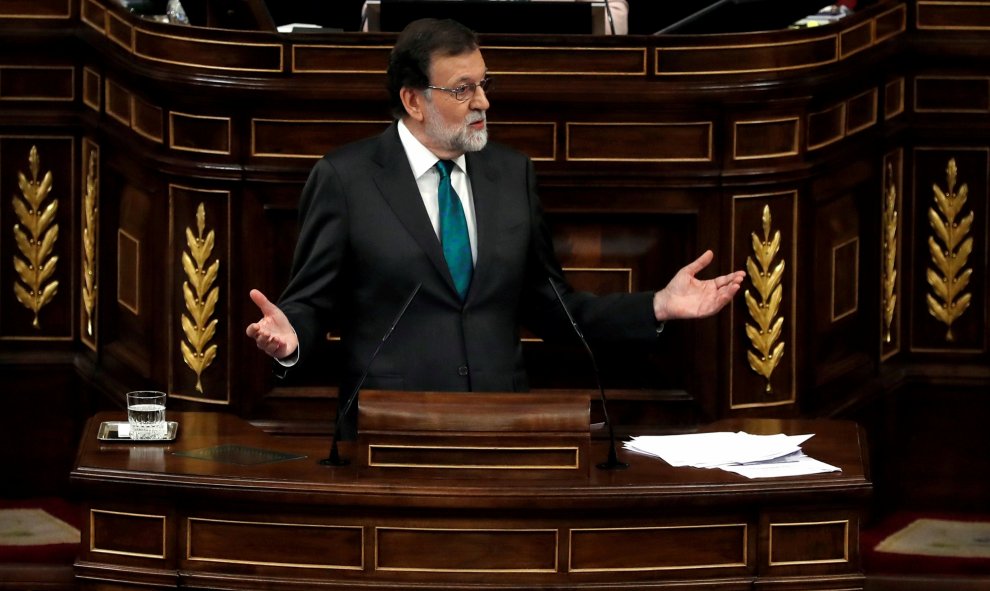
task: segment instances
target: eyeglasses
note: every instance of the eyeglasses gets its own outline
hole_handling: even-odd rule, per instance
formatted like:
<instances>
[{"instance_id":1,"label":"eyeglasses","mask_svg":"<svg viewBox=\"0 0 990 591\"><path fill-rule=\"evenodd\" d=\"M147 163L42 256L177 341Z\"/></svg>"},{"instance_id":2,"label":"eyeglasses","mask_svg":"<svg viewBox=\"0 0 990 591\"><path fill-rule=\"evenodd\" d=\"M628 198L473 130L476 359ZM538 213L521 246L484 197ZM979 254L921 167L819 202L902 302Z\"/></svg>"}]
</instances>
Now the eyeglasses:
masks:
<instances>
[{"instance_id":1,"label":"eyeglasses","mask_svg":"<svg viewBox=\"0 0 990 591\"><path fill-rule=\"evenodd\" d=\"M480 87L486 94L490 91L492 84L492 77L486 77L478 82L464 84L451 88L428 85L425 88L446 92L459 102L464 102L474 97L476 89Z\"/></svg>"}]
</instances>

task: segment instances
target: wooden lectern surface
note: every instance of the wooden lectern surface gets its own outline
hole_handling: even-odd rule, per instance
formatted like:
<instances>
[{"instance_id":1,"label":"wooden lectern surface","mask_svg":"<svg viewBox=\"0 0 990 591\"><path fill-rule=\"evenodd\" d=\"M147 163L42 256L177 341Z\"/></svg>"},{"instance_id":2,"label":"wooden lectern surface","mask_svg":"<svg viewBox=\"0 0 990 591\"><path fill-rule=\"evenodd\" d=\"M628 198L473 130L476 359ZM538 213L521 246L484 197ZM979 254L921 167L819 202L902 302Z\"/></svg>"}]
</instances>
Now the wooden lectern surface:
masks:
<instances>
[{"instance_id":1,"label":"wooden lectern surface","mask_svg":"<svg viewBox=\"0 0 990 591\"><path fill-rule=\"evenodd\" d=\"M98 440L101 422L124 419L121 413L102 413L89 420L71 477L86 511L81 551L75 567L82 589L174 588L273 589L435 589L510 588L609 589L680 588L692 582L711 588L862 589L858 542L861 508L872 487L864 470L864 442L856 424L835 421L741 420L715 423L708 430L743 430L754 433L816 433L803 447L809 455L842 468L842 473L753 481L724 471L669 467L663 461L619 451L631 468L616 472L595 470L571 480L415 478L360 474L354 466L328 467L317 464L327 454L327 442L300 438L275 438L234 416L215 413L170 413L179 426L176 440L159 444ZM592 461L607 452L603 441L591 445ZM349 458L355 446L344 444L341 455Z\"/></svg>"}]
</instances>

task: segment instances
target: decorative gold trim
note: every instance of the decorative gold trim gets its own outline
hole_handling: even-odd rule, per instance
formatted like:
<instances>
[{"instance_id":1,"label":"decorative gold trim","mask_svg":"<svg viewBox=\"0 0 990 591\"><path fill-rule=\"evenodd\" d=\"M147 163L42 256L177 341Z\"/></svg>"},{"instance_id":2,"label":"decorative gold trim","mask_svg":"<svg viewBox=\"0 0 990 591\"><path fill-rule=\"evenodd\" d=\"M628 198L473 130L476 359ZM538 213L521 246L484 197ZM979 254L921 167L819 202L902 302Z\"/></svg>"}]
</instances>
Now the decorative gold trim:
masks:
<instances>
[{"instance_id":1,"label":"decorative gold trim","mask_svg":"<svg viewBox=\"0 0 990 591\"><path fill-rule=\"evenodd\" d=\"M212 286L219 273L220 263L219 258L208 264L208 259L212 254L215 243L215 233L212 229L204 236L206 225L205 205L201 202L198 206L196 214L197 234L193 235L192 229L187 227L185 231L187 250L182 253L181 261L186 277L182 287L186 310L190 315L182 314L181 324L186 340L180 340L179 345L184 363L197 375L196 390L204 393L201 381L202 372L211 365L216 356L218 348L212 341L215 335L218 322L213 316L220 293L219 287Z\"/></svg>"},{"instance_id":2,"label":"decorative gold trim","mask_svg":"<svg viewBox=\"0 0 990 591\"><path fill-rule=\"evenodd\" d=\"M102 90L102 78L100 73L88 67L84 67L83 72L83 85L82 100L84 104L96 112L100 112L101 108ZM89 101L90 90L95 83L97 101L94 103Z\"/></svg>"},{"instance_id":3,"label":"decorative gold trim","mask_svg":"<svg viewBox=\"0 0 990 591\"><path fill-rule=\"evenodd\" d=\"M547 121L497 121L493 122L488 122L489 130L493 130L497 136L499 126L510 126L514 125L525 126L551 126L551 134L552 155L550 158L529 156L535 162L543 161L547 162L556 161L558 154L558 144L556 140L557 136L557 122Z\"/></svg>"},{"instance_id":4,"label":"decorative gold trim","mask_svg":"<svg viewBox=\"0 0 990 591\"><path fill-rule=\"evenodd\" d=\"M642 52L642 69L635 71L585 71L581 70L553 71L542 71L490 70L491 75L532 76L645 76L647 72L647 48L624 47L620 48L600 47L569 47L565 48L555 47L523 46L519 47L501 46L485 46L484 50L487 55L499 50L516 51L524 51L531 54L542 52L556 52L565 51L573 55L583 52L599 53Z\"/></svg>"},{"instance_id":5,"label":"decorative gold trim","mask_svg":"<svg viewBox=\"0 0 990 591\"><path fill-rule=\"evenodd\" d=\"M393 47L390 45L362 45L358 46L336 45L302 44L294 44L291 46L290 65L291 73L308 74L383 74L387 71L384 68L373 70L339 69L299 69L296 64L297 58L296 54L298 49L332 50L336 49L349 50L367 50L390 51Z\"/></svg>"},{"instance_id":6,"label":"decorative gold trim","mask_svg":"<svg viewBox=\"0 0 990 591\"><path fill-rule=\"evenodd\" d=\"M808 151L815 150L830 145L843 139L846 135L847 103L844 101L818 112L808 114L806 126L809 131L809 142L807 146ZM814 144L810 143L811 118L815 116L823 116L836 110L839 110L839 128L835 135L821 142Z\"/></svg>"},{"instance_id":7,"label":"decorative gold trim","mask_svg":"<svg viewBox=\"0 0 990 591\"><path fill-rule=\"evenodd\" d=\"M90 521L89 533L90 531L89 548L91 552L135 557L161 559L167 558L166 532L167 515L144 514L94 509L90 509L89 519ZM131 552L100 548L96 547L95 534L96 534L95 517L97 513L103 514L146 519L161 520L161 542L162 554L154 554Z\"/></svg>"},{"instance_id":8,"label":"decorative gold trim","mask_svg":"<svg viewBox=\"0 0 990 591\"><path fill-rule=\"evenodd\" d=\"M557 470L571 470L579 468L580 458L580 451L579 447L563 446L523 446L519 447L503 446L459 446L425 445L375 444L370 444L368 448L368 458L367 465L371 467L394 468L426 468L460 470L465 469L516 470L534 470L538 469ZM372 459L374 449L447 450L484 451L545 451L549 452L562 451L573 452L574 463L570 465L512 465L470 464L454 465L410 463L376 463Z\"/></svg>"},{"instance_id":9,"label":"decorative gold trim","mask_svg":"<svg viewBox=\"0 0 990 591\"><path fill-rule=\"evenodd\" d=\"M831 322L835 322L852 314L858 311L858 300L859 288L858 284L859 276L859 237L855 237L832 247L831 270L831 281L830 298ZM854 244L855 255L854 259L855 265L853 277L854 283L853 293L854 295L854 302L850 309L837 314L835 309L836 257L839 250L851 244Z\"/></svg>"},{"instance_id":10,"label":"decorative gold trim","mask_svg":"<svg viewBox=\"0 0 990 591\"><path fill-rule=\"evenodd\" d=\"M986 95L990 97L990 77L982 76L954 76L920 75L914 77L914 101L913 110L918 113L978 113L982 114L988 112L988 108L957 108L951 109L925 108L919 107L918 100L918 85L919 81L961 81L974 80L984 82L987 86Z\"/></svg>"},{"instance_id":11,"label":"decorative gold trim","mask_svg":"<svg viewBox=\"0 0 990 591\"><path fill-rule=\"evenodd\" d=\"M986 9L990 8L990 3L984 2L931 1L930 0L918 0L916 4L916 28L919 30L952 30L983 31L990 30L990 26L972 26L960 25L938 26L927 26L922 23L922 12L925 7L954 6L961 6L969 8L975 8Z\"/></svg>"},{"instance_id":12,"label":"decorative gold trim","mask_svg":"<svg viewBox=\"0 0 990 591\"><path fill-rule=\"evenodd\" d=\"M878 88L871 88L871 89L847 99L846 103L847 107L845 114L844 126L846 127L845 138L872 126L877 122L878 110ZM849 104L867 95L871 95L871 108L872 110L870 120L856 127L849 127L848 122L850 109L848 107Z\"/></svg>"},{"instance_id":13,"label":"decorative gold trim","mask_svg":"<svg viewBox=\"0 0 990 591\"><path fill-rule=\"evenodd\" d=\"M9 19L21 19L44 20L48 20L67 19L71 17L71 0L65 0L65 14L37 14L2 12L0 12L0 18Z\"/></svg>"},{"instance_id":14,"label":"decorative gold trim","mask_svg":"<svg viewBox=\"0 0 990 591\"><path fill-rule=\"evenodd\" d=\"M892 164L887 163L886 186L882 215L882 266L881 279L882 301L882 320L883 324L882 337L884 343L892 343L892 327L897 305L898 272L897 267L899 240L898 234L899 220L897 185L895 181Z\"/></svg>"},{"instance_id":15,"label":"decorative gold trim","mask_svg":"<svg viewBox=\"0 0 990 591\"><path fill-rule=\"evenodd\" d=\"M137 316L140 316L140 240L133 236L123 229L118 229L117 266L117 303ZM133 304L122 299L120 290L121 286L120 274L121 268L120 253L121 249L120 247L122 238L128 240L134 244L133 251L135 253L134 278L134 285L135 291Z\"/></svg>"},{"instance_id":16,"label":"decorative gold trim","mask_svg":"<svg viewBox=\"0 0 990 591\"><path fill-rule=\"evenodd\" d=\"M257 123L312 124L339 124L382 125L383 129L387 127L392 120L347 120L325 119L282 119L260 118L251 118L251 131L250 148L252 157L293 158L316 159L322 156L323 152L309 154L279 153L257 152Z\"/></svg>"},{"instance_id":17,"label":"decorative gold trim","mask_svg":"<svg viewBox=\"0 0 990 591\"><path fill-rule=\"evenodd\" d=\"M198 115L175 111L168 112L169 130L169 148L180 151L197 153L227 155L231 155L232 143L232 120L230 117ZM187 117L191 119L211 120L224 122L226 125L227 136L226 141L227 144L226 149L222 150L192 148L181 146L175 144L174 129L174 120L175 116Z\"/></svg>"},{"instance_id":18,"label":"decorative gold trim","mask_svg":"<svg viewBox=\"0 0 990 591\"><path fill-rule=\"evenodd\" d=\"M106 20L105 25L107 38L132 54L134 53L134 41L135 29L130 23L113 12L108 10L106 13ZM115 34L112 20L127 28L128 36L127 40Z\"/></svg>"},{"instance_id":19,"label":"decorative gold trim","mask_svg":"<svg viewBox=\"0 0 990 591\"><path fill-rule=\"evenodd\" d=\"M747 256L746 265L750 280L762 299L758 303L748 289L743 292L750 316L758 325L754 326L747 323L745 327L746 334L759 355L747 350L747 358L752 369L766 380L765 392L772 393L771 376L784 354L785 342L779 341L782 331L784 317L778 316L782 299L782 280L786 262L781 261L771 268L780 249L781 235L778 229L771 238L771 226L772 220L769 205L764 205L762 218L763 240L759 239L755 232L751 233L752 241L752 249L759 267L754 262L752 257Z\"/></svg>"},{"instance_id":20,"label":"decorative gold trim","mask_svg":"<svg viewBox=\"0 0 990 591\"><path fill-rule=\"evenodd\" d=\"M51 302L57 293L59 281L53 278L59 257L53 252L59 233L56 217L58 209L58 199L53 198L46 205L53 183L53 175L48 170L39 181L40 159L36 145L32 145L28 157L31 175L31 181L22 172L18 171L18 183L22 197L12 199L13 210L19 221L13 227L15 243L21 256L13 255L13 265L20 280L13 283L13 290L17 300L34 314L32 326L40 331L39 316L41 309Z\"/></svg>"},{"instance_id":21,"label":"decorative gold trim","mask_svg":"<svg viewBox=\"0 0 990 591\"><path fill-rule=\"evenodd\" d=\"M83 0L80 4L80 20L94 29L104 36L106 36L106 8L93 0ZM91 19L86 7L95 6L103 18L103 22L97 22Z\"/></svg>"},{"instance_id":22,"label":"decorative gold trim","mask_svg":"<svg viewBox=\"0 0 990 591\"><path fill-rule=\"evenodd\" d=\"M2 72L6 70L39 70L47 72L51 72L59 70L67 70L69 74L69 96L20 95L16 96L6 96L0 95L0 101L8 101L12 102L21 101L41 101L64 102L71 102L75 100L75 68L71 66L11 66L0 66L0 77L2 77Z\"/></svg>"},{"instance_id":23,"label":"decorative gold trim","mask_svg":"<svg viewBox=\"0 0 990 591\"><path fill-rule=\"evenodd\" d=\"M749 160L769 158L787 157L798 155L800 151L800 144L799 139L800 135L801 117L786 117L775 119L735 121L733 125L733 160ZM739 127L747 125L756 125L772 123L783 123L786 122L794 122L794 130L791 150L786 152L766 153L748 156L738 156L738 147Z\"/></svg>"},{"instance_id":24,"label":"decorative gold trim","mask_svg":"<svg viewBox=\"0 0 990 591\"><path fill-rule=\"evenodd\" d=\"M527 528L519 529L497 528L467 528L463 529L443 528L376 526L374 542L375 554L375 561L374 570L384 572L413 572L478 573L555 573L559 572L559 531L555 529L543 529ZM392 531L413 531L463 533L546 533L554 535L554 565L552 569L537 569L485 568L442 569L407 567L380 567L379 551L380 547L380 532L387 530Z\"/></svg>"},{"instance_id":25,"label":"decorative gold trim","mask_svg":"<svg viewBox=\"0 0 990 591\"><path fill-rule=\"evenodd\" d=\"M876 43L876 23L874 19L870 19L843 31L839 33L839 59L842 60L854 55L871 47ZM869 42L848 52L844 49L846 37L851 35L863 27L869 27Z\"/></svg>"},{"instance_id":26,"label":"decorative gold trim","mask_svg":"<svg viewBox=\"0 0 990 591\"><path fill-rule=\"evenodd\" d=\"M310 569L339 570L364 570L365 558L364 528L360 526L351 526L295 523L262 522L250 521L214 519L187 517L186 536L186 560L232 564L242 564L260 566L288 567ZM317 529L340 530L356 530L360 533L361 541L360 546L361 564L356 566L325 564L292 563L268 561L255 561L224 558L212 558L192 555L193 545L192 528L193 522L204 522L239 525L312 528Z\"/></svg>"},{"instance_id":27,"label":"decorative gold trim","mask_svg":"<svg viewBox=\"0 0 990 591\"><path fill-rule=\"evenodd\" d=\"M775 42L732 45L700 46L682 46L660 47L655 48L655 70L654 74L659 76L690 75L738 74L747 73L777 72L811 68L834 63L838 61L838 34L798 40ZM675 71L667 72L661 70L661 53L665 51L720 50L731 50L781 47L785 46L808 45L827 40L831 40L833 44L833 56L828 60L807 63L793 66L786 66L774 68L756 68L721 70Z\"/></svg>"},{"instance_id":28,"label":"decorative gold trim","mask_svg":"<svg viewBox=\"0 0 990 591\"><path fill-rule=\"evenodd\" d=\"M965 268L973 248L973 238L969 235L974 219L973 211L957 222L957 217L965 206L968 196L968 185L964 183L955 191L957 176L956 160L951 158L947 167L947 191L943 192L941 188L933 183L934 199L938 211L933 207L928 210L928 220L933 232L928 239L929 252L936 269L929 268L926 275L928 283L938 300L929 292L926 297L929 313L948 327L945 337L946 342L954 342L955 338L952 331L952 325L968 308L972 297L971 293L964 293L973 272L971 268ZM936 241L936 237L941 241L941 245Z\"/></svg>"},{"instance_id":29,"label":"decorative gold trim","mask_svg":"<svg viewBox=\"0 0 990 591\"><path fill-rule=\"evenodd\" d=\"M683 570L710 568L728 568L745 567L749 564L748 549L748 523L727 523L725 524L711 524L664 526L620 527L586 528L574 528L569 530L568 547L568 572L641 572ZM685 566L626 567L618 568L573 568L573 538L575 532L589 532L602 531L609 532L657 530L700 529L713 529L716 528L742 528L742 548L743 554L741 562L704 564Z\"/></svg>"},{"instance_id":30,"label":"decorative gold trim","mask_svg":"<svg viewBox=\"0 0 990 591\"><path fill-rule=\"evenodd\" d=\"M158 33L153 31L137 27L132 30L132 51L135 56L156 62L191 67L199 69L216 70L231 72L252 72L281 73L284 69L284 48L282 44L266 43L254 43L243 41L224 41ZM278 68L253 68L231 67L192 62L186 62L166 59L138 52L136 40L138 34L167 39L177 40L184 43L202 45L205 52L218 51L229 46L276 49L278 50Z\"/></svg>"},{"instance_id":31,"label":"decorative gold trim","mask_svg":"<svg viewBox=\"0 0 990 591\"><path fill-rule=\"evenodd\" d=\"M835 520L833 521L805 522L793 523L769 523L769 532L768 565L773 566L798 565L827 564L845 563L849 562L850 528L850 520ZM844 525L843 552L843 557L834 559L809 560L789 561L773 561L773 538L774 528L793 527L820 526L821 525Z\"/></svg>"},{"instance_id":32,"label":"decorative gold trim","mask_svg":"<svg viewBox=\"0 0 990 591\"><path fill-rule=\"evenodd\" d=\"M133 96L128 89L111 79L105 79L104 94L105 112L112 118L122 124L130 128L131 124L131 114L133 111ZM118 92L126 96L126 101L113 101L113 96L111 93L111 86ZM126 102L126 115L117 110L121 108L120 102Z\"/></svg>"},{"instance_id":33,"label":"decorative gold trim","mask_svg":"<svg viewBox=\"0 0 990 591\"><path fill-rule=\"evenodd\" d=\"M573 162L711 162L713 158L713 121L695 121L693 122L665 122L661 123L653 122L569 122L565 123L565 138L564 157L566 161ZM707 156L699 158L672 157L668 158L609 158L585 157L579 158L571 156L570 143L571 127L628 127L630 126L663 128L675 127L706 126L708 131L707 146Z\"/></svg>"},{"instance_id":34,"label":"decorative gold trim","mask_svg":"<svg viewBox=\"0 0 990 591\"><path fill-rule=\"evenodd\" d=\"M888 40L906 31L906 23L907 19L906 8L905 4L900 4L876 16L873 20L877 23L882 19L896 12L900 14L900 22L897 29L882 37L876 36L874 45L876 45Z\"/></svg>"},{"instance_id":35,"label":"decorative gold trim","mask_svg":"<svg viewBox=\"0 0 990 591\"><path fill-rule=\"evenodd\" d=\"M84 148L84 157L83 168L86 172L82 201L81 224L82 258L81 265L82 285L81 289L82 311L83 341L92 345L95 351L96 322L95 322L98 287L97 282L97 255L99 180L99 146L90 143L88 151Z\"/></svg>"}]
</instances>

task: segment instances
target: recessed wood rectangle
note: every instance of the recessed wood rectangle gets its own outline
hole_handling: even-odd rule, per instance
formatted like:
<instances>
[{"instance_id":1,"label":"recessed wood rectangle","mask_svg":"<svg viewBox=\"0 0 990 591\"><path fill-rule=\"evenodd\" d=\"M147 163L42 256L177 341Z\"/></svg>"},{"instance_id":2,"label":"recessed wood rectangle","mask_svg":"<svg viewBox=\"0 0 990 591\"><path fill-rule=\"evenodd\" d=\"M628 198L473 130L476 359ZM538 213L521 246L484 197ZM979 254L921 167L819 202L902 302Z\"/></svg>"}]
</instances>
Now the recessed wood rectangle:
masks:
<instances>
[{"instance_id":1,"label":"recessed wood rectangle","mask_svg":"<svg viewBox=\"0 0 990 591\"><path fill-rule=\"evenodd\" d=\"M846 135L848 136L868 128L877 122L877 111L878 93L877 89L872 89L864 93L849 99L847 102L846 115Z\"/></svg>"},{"instance_id":2,"label":"recessed wood rectangle","mask_svg":"<svg viewBox=\"0 0 990 591\"><path fill-rule=\"evenodd\" d=\"M812 67L834 62L838 59L837 34L824 37L774 43L708 46L662 47L656 49L656 75L700 75L726 73L767 72L784 71Z\"/></svg>"},{"instance_id":3,"label":"recessed wood rectangle","mask_svg":"<svg viewBox=\"0 0 990 591\"><path fill-rule=\"evenodd\" d=\"M808 150L813 150L826 146L842 138L845 132L845 103L840 103L825 110L808 114L807 133Z\"/></svg>"},{"instance_id":4,"label":"recessed wood rectangle","mask_svg":"<svg viewBox=\"0 0 990 591\"><path fill-rule=\"evenodd\" d=\"M298 73L357 73L384 74L388 63L388 57L392 46L342 46L320 45L306 45L294 44L292 48L292 71Z\"/></svg>"},{"instance_id":5,"label":"recessed wood rectangle","mask_svg":"<svg viewBox=\"0 0 990 591\"><path fill-rule=\"evenodd\" d=\"M884 116L885 120L890 119L900 114L904 111L904 96L905 82L904 78L899 78L889 82L885 85L884 104Z\"/></svg>"},{"instance_id":6,"label":"recessed wood rectangle","mask_svg":"<svg viewBox=\"0 0 990 591\"><path fill-rule=\"evenodd\" d=\"M747 568L747 524L719 524L711 525L655 527L579 529L571 530L569 571L574 572L642 571L723 568Z\"/></svg>"},{"instance_id":7,"label":"recessed wood rectangle","mask_svg":"<svg viewBox=\"0 0 990 591\"><path fill-rule=\"evenodd\" d=\"M163 134L164 118L162 108L156 106L139 97L135 96L133 101L132 124L134 131L148 139L159 143L163 143Z\"/></svg>"},{"instance_id":8,"label":"recessed wood rectangle","mask_svg":"<svg viewBox=\"0 0 990 591\"><path fill-rule=\"evenodd\" d=\"M82 0L80 10L80 19L89 26L97 31L101 34L105 34L106 9L100 4L93 0Z\"/></svg>"},{"instance_id":9,"label":"recessed wood rectangle","mask_svg":"<svg viewBox=\"0 0 990 591\"><path fill-rule=\"evenodd\" d=\"M712 122L666 123L624 122L620 123L567 123L566 128L566 160L572 161L682 162L707 162L712 160Z\"/></svg>"},{"instance_id":10,"label":"recessed wood rectangle","mask_svg":"<svg viewBox=\"0 0 990 591\"><path fill-rule=\"evenodd\" d=\"M552 573L557 571L557 531L546 529L455 529L377 528L375 533L377 552L375 569L382 571L393 571L535 573Z\"/></svg>"},{"instance_id":11,"label":"recessed wood rectangle","mask_svg":"<svg viewBox=\"0 0 990 591\"><path fill-rule=\"evenodd\" d=\"M252 156L272 158L318 158L334 148L365 138L381 134L390 123L386 121L296 120L252 119Z\"/></svg>"},{"instance_id":12,"label":"recessed wood rectangle","mask_svg":"<svg viewBox=\"0 0 990 591\"><path fill-rule=\"evenodd\" d=\"M92 110L99 112L102 105L102 78L100 74L94 70L87 67L83 69L83 84L82 95L83 103Z\"/></svg>"},{"instance_id":13,"label":"recessed wood rectangle","mask_svg":"<svg viewBox=\"0 0 990 591\"><path fill-rule=\"evenodd\" d=\"M876 17L875 22L875 43L880 43L901 33L906 30L906 5L900 4L890 10Z\"/></svg>"},{"instance_id":14,"label":"recessed wood rectangle","mask_svg":"<svg viewBox=\"0 0 990 591\"><path fill-rule=\"evenodd\" d=\"M962 2L934 2L918 1L916 8L916 17L918 29L947 29L970 30L985 30L990 29L990 4L983 2L966 3Z\"/></svg>"},{"instance_id":15,"label":"recessed wood rectangle","mask_svg":"<svg viewBox=\"0 0 990 591\"><path fill-rule=\"evenodd\" d=\"M162 515L137 514L97 510L90 510L90 536L89 547L90 551L148 558L165 558L166 554L165 538L166 534L166 517Z\"/></svg>"},{"instance_id":16,"label":"recessed wood rectangle","mask_svg":"<svg viewBox=\"0 0 990 591\"><path fill-rule=\"evenodd\" d=\"M869 20L840 33L840 57L844 59L871 46L873 39L874 22Z\"/></svg>"},{"instance_id":17,"label":"recessed wood rectangle","mask_svg":"<svg viewBox=\"0 0 990 591\"><path fill-rule=\"evenodd\" d=\"M786 157L798 154L799 118L790 118L769 120L737 121L734 127L734 134L733 157L737 160Z\"/></svg>"},{"instance_id":18,"label":"recessed wood rectangle","mask_svg":"<svg viewBox=\"0 0 990 591\"><path fill-rule=\"evenodd\" d=\"M599 294L618 293L632 293L633 279L633 271L629 268L601 269L587 268L574 268L568 267L564 270L569 283L577 290Z\"/></svg>"},{"instance_id":19,"label":"recessed wood rectangle","mask_svg":"<svg viewBox=\"0 0 990 591\"><path fill-rule=\"evenodd\" d=\"M166 35L141 29L135 29L134 40L134 53L141 57L160 62L190 67L239 72L282 72L282 44L221 41L172 35Z\"/></svg>"},{"instance_id":20,"label":"recessed wood rectangle","mask_svg":"<svg viewBox=\"0 0 990 591\"><path fill-rule=\"evenodd\" d=\"M186 556L188 560L302 568L362 570L363 566L363 529L359 526L339 526L312 524L252 522L194 518L188 518L187 523L187 535Z\"/></svg>"},{"instance_id":21,"label":"recessed wood rectangle","mask_svg":"<svg viewBox=\"0 0 990 591\"><path fill-rule=\"evenodd\" d=\"M124 231L119 229L117 244L118 257L117 264L117 300L120 305L138 315L139 311L140 244L138 240Z\"/></svg>"},{"instance_id":22,"label":"recessed wood rectangle","mask_svg":"<svg viewBox=\"0 0 990 591\"><path fill-rule=\"evenodd\" d=\"M575 470L579 468L579 449L575 447L553 447L465 446L395 445L373 444L368 446L368 466L374 468L390 467L395 468L481 469L502 470L525 470L530 469Z\"/></svg>"},{"instance_id":23,"label":"recessed wood rectangle","mask_svg":"<svg viewBox=\"0 0 990 591\"><path fill-rule=\"evenodd\" d=\"M71 16L70 0L5 0L0 6L0 17L7 18L46 19L65 19Z\"/></svg>"},{"instance_id":24,"label":"recessed wood rectangle","mask_svg":"<svg viewBox=\"0 0 990 591\"><path fill-rule=\"evenodd\" d=\"M556 124L551 122L489 122L488 126L492 137L524 153L532 159L538 161L551 161L556 159Z\"/></svg>"},{"instance_id":25,"label":"recessed wood rectangle","mask_svg":"<svg viewBox=\"0 0 990 591\"><path fill-rule=\"evenodd\" d=\"M769 561L770 566L847 562L849 558L849 521L838 521L803 523L770 523L770 534Z\"/></svg>"},{"instance_id":26,"label":"recessed wood rectangle","mask_svg":"<svg viewBox=\"0 0 990 591\"><path fill-rule=\"evenodd\" d=\"M130 92L115 82L109 79L106 81L105 102L106 113L121 123L129 127L131 123L132 101Z\"/></svg>"},{"instance_id":27,"label":"recessed wood rectangle","mask_svg":"<svg viewBox=\"0 0 990 591\"><path fill-rule=\"evenodd\" d=\"M990 110L990 78L984 77L935 77L926 76L915 78L915 110L919 112L969 113L984 113Z\"/></svg>"},{"instance_id":28,"label":"recessed wood rectangle","mask_svg":"<svg viewBox=\"0 0 990 591\"><path fill-rule=\"evenodd\" d=\"M642 76L646 74L646 48L519 47L487 46L484 49L485 61L491 74L536 75L550 76L555 75L637 75Z\"/></svg>"},{"instance_id":29,"label":"recessed wood rectangle","mask_svg":"<svg viewBox=\"0 0 990 591\"><path fill-rule=\"evenodd\" d=\"M71 101L74 97L74 68L70 66L2 66L0 70L0 100L62 101Z\"/></svg>"},{"instance_id":30,"label":"recessed wood rectangle","mask_svg":"<svg viewBox=\"0 0 990 591\"><path fill-rule=\"evenodd\" d=\"M831 300L831 318L833 322L843 317L853 313L858 309L858 301L859 241L857 237L834 247L832 251L831 280L832 295Z\"/></svg>"},{"instance_id":31,"label":"recessed wood rectangle","mask_svg":"<svg viewBox=\"0 0 990 591\"><path fill-rule=\"evenodd\" d=\"M176 150L214 154L230 154L231 148L231 118L205 116L174 112L169 112L169 147Z\"/></svg>"},{"instance_id":32,"label":"recessed wood rectangle","mask_svg":"<svg viewBox=\"0 0 990 591\"><path fill-rule=\"evenodd\" d=\"M131 24L112 12L107 12L106 27L106 33L109 38L128 51L132 51L133 31Z\"/></svg>"}]
</instances>

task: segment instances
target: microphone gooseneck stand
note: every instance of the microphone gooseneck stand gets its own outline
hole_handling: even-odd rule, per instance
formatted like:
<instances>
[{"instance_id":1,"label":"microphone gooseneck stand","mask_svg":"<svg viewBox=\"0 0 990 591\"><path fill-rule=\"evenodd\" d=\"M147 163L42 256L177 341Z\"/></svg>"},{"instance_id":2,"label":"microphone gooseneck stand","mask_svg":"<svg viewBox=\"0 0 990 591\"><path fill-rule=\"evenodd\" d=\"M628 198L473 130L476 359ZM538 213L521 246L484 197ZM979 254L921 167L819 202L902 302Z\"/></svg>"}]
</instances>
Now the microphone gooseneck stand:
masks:
<instances>
[{"instance_id":1,"label":"microphone gooseneck stand","mask_svg":"<svg viewBox=\"0 0 990 591\"><path fill-rule=\"evenodd\" d=\"M357 398L358 394L368 375L372 364L380 352L383 346L396 327L420 289L423 283L417 283L382 337L376 348L365 367L362 375L352 391L343 408L339 410L334 426L330 451L327 458L319 460L319 464L330 466L342 466L350 464L349 460L340 457L338 446L339 434L344 421Z\"/></svg>"},{"instance_id":2,"label":"microphone gooseneck stand","mask_svg":"<svg viewBox=\"0 0 990 591\"><path fill-rule=\"evenodd\" d=\"M606 395L601 380L600 374L594 354L578 325L565 303L560 292L554 282L552 276L548 276L549 283L560 305L585 349L590 359L595 379L599 390L604 420L608 429L609 443L608 457L605 461L597 464L598 469L609 470L622 470L628 468L630 464L617 460L616 439L612 422L608 416Z\"/></svg>"}]
</instances>

